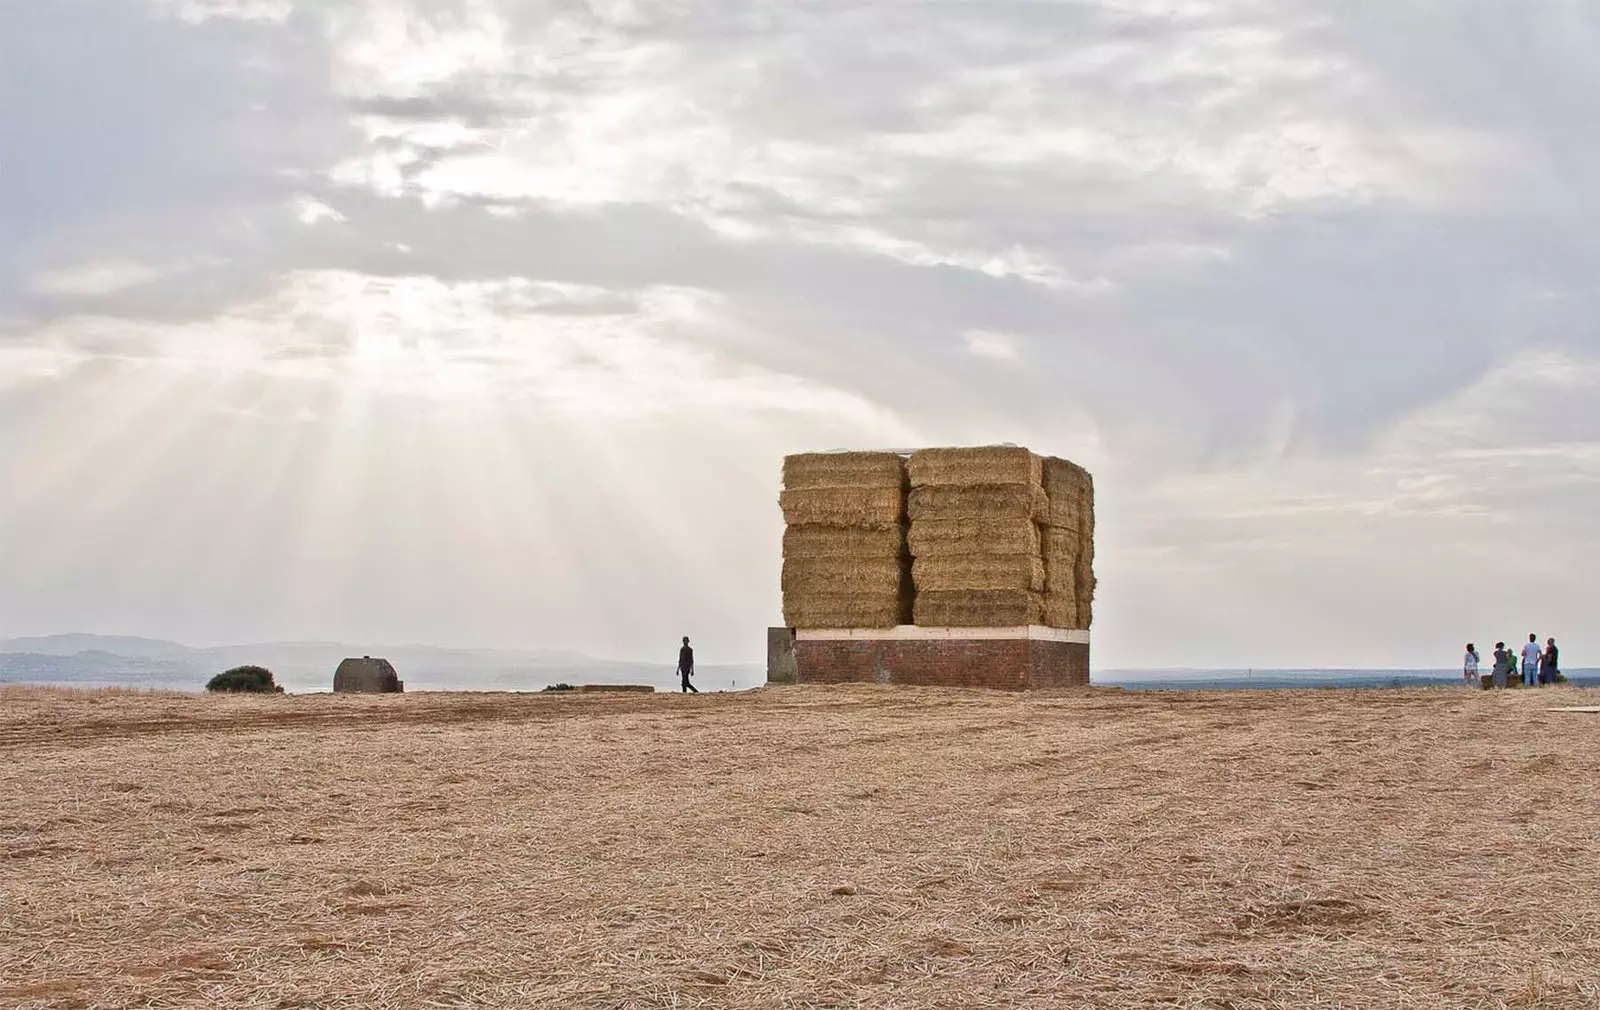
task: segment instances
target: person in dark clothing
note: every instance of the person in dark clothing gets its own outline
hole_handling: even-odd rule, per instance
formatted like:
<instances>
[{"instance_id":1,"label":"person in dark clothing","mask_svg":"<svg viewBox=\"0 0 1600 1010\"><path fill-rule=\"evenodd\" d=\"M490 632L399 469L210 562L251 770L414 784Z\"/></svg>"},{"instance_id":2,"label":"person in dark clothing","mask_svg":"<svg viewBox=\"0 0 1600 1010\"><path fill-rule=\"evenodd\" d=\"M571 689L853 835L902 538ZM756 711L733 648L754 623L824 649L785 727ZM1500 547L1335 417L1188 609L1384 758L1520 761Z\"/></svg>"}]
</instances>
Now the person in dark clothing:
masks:
<instances>
[{"instance_id":1,"label":"person in dark clothing","mask_svg":"<svg viewBox=\"0 0 1600 1010\"><path fill-rule=\"evenodd\" d=\"M692 685L691 680L694 670L694 655L689 639L686 635L682 640L678 663L678 672L681 677L681 693L699 693L697 689Z\"/></svg>"},{"instance_id":2,"label":"person in dark clothing","mask_svg":"<svg viewBox=\"0 0 1600 1010\"><path fill-rule=\"evenodd\" d=\"M1559 682L1559 651L1553 638L1549 638L1545 649L1540 657L1540 681L1545 684L1555 684Z\"/></svg>"}]
</instances>

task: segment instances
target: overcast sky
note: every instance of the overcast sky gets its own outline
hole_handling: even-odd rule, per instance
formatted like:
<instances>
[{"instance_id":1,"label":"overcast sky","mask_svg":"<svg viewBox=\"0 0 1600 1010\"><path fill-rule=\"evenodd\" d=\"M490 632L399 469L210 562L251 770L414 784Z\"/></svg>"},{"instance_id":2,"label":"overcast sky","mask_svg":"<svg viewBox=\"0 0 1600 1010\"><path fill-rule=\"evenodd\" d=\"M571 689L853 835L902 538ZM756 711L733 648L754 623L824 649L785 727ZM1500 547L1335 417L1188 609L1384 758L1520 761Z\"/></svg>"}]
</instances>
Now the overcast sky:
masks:
<instances>
[{"instance_id":1,"label":"overcast sky","mask_svg":"<svg viewBox=\"0 0 1600 1010\"><path fill-rule=\"evenodd\" d=\"M1570 665L1599 665L1600 477L1600 6L1589 0L966 0L0 0L0 636L76 631L146 634L204 644L290 638L572 648L615 658L666 657L690 633L707 661L754 661L779 613L780 457L804 449L1010 442L1077 459L1097 474L1100 526L1095 666L1455 666L1464 642L1556 635Z\"/></svg>"}]
</instances>

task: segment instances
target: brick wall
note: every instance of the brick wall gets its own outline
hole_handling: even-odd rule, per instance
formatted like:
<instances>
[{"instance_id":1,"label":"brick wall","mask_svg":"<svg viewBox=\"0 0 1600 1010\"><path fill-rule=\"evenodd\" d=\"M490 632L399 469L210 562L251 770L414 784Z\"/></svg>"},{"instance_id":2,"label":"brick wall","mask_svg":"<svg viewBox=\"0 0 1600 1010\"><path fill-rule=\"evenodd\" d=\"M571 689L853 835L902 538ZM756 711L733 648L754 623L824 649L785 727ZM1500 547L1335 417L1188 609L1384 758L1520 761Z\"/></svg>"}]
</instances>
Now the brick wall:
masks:
<instances>
[{"instance_id":1,"label":"brick wall","mask_svg":"<svg viewBox=\"0 0 1600 1010\"><path fill-rule=\"evenodd\" d=\"M1089 645L1018 638L1014 639L878 639L802 640L795 642L796 680L800 684L873 683L984 688L1015 691L1088 685L1089 681Z\"/></svg>"}]
</instances>

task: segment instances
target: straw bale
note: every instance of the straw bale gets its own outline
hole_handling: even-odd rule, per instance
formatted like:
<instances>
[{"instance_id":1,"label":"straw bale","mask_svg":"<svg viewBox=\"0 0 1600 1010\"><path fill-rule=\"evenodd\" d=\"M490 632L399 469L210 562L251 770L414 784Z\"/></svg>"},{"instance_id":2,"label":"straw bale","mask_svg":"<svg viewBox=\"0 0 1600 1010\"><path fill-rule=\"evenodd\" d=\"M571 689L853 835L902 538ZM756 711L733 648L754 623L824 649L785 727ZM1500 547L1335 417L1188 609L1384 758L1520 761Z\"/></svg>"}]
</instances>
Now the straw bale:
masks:
<instances>
[{"instance_id":1,"label":"straw bale","mask_svg":"<svg viewBox=\"0 0 1600 1010\"><path fill-rule=\"evenodd\" d=\"M897 489L905 487L907 479L905 458L897 454L886 452L858 452L804 453L785 457L783 467L783 487L788 490L849 487L859 488Z\"/></svg>"},{"instance_id":2,"label":"straw bale","mask_svg":"<svg viewBox=\"0 0 1600 1010\"><path fill-rule=\"evenodd\" d=\"M1044 457L1041 461L1041 483L1051 496L1081 498L1086 494L1092 494L1092 475L1084 468L1070 461L1057 457Z\"/></svg>"},{"instance_id":3,"label":"straw bale","mask_svg":"<svg viewBox=\"0 0 1600 1010\"><path fill-rule=\"evenodd\" d=\"M1020 555L1034 557L1041 555L1040 529L1029 518L989 520L973 519L938 520L932 519L918 520L911 525L906 542L913 557L942 557L975 555L990 556Z\"/></svg>"},{"instance_id":4,"label":"straw bale","mask_svg":"<svg viewBox=\"0 0 1600 1010\"><path fill-rule=\"evenodd\" d=\"M1081 467L1060 458L1048 457L1042 461L1042 482L1048 502L1047 516L1043 521L1058 527L1080 530L1092 522L1092 515L1086 515L1086 510L1092 511L1093 489L1091 475Z\"/></svg>"},{"instance_id":5,"label":"straw bale","mask_svg":"<svg viewBox=\"0 0 1600 1010\"><path fill-rule=\"evenodd\" d=\"M1079 629L1088 627L1086 622L1081 622L1077 601L1074 592L1069 588L1065 590L1047 590L1043 597L1043 623L1048 627L1064 629Z\"/></svg>"},{"instance_id":6,"label":"straw bale","mask_svg":"<svg viewBox=\"0 0 1600 1010\"><path fill-rule=\"evenodd\" d=\"M899 488L817 488L800 490L786 490L780 494L780 506L788 525L820 525L869 529L890 530L900 526L905 512L905 496Z\"/></svg>"},{"instance_id":7,"label":"straw bale","mask_svg":"<svg viewBox=\"0 0 1600 1010\"><path fill-rule=\"evenodd\" d=\"M807 525L786 527L783 537L783 557L788 558L847 558L868 559L899 558L907 551L906 526L900 525L885 529Z\"/></svg>"},{"instance_id":8,"label":"straw bale","mask_svg":"<svg viewBox=\"0 0 1600 1010\"><path fill-rule=\"evenodd\" d=\"M910 592L891 594L873 593L784 594L783 605L786 626L799 629L890 628L911 623Z\"/></svg>"},{"instance_id":9,"label":"straw bale","mask_svg":"<svg viewBox=\"0 0 1600 1010\"><path fill-rule=\"evenodd\" d=\"M1081 576L1076 559L1071 557L1064 558L1059 556L1046 554L1042 559L1045 572L1045 580L1044 591L1049 592L1065 592L1075 597Z\"/></svg>"},{"instance_id":10,"label":"straw bale","mask_svg":"<svg viewBox=\"0 0 1600 1010\"><path fill-rule=\"evenodd\" d=\"M1049 502L1041 487L1023 484L993 484L962 486L926 486L913 488L908 499L907 513L914 526L918 521L973 519L990 522L1007 519L1026 519L1037 522L1048 516Z\"/></svg>"},{"instance_id":11,"label":"straw bale","mask_svg":"<svg viewBox=\"0 0 1600 1010\"><path fill-rule=\"evenodd\" d=\"M1006 589L1022 589L1040 592L1045 590L1046 573L1043 559L1037 556L1015 554L988 556L980 555L922 558L915 559L912 569L914 585L918 593L929 591Z\"/></svg>"},{"instance_id":12,"label":"straw bale","mask_svg":"<svg viewBox=\"0 0 1600 1010\"><path fill-rule=\"evenodd\" d=\"M1013 446L985 446L987 447L923 449L912 454L906 467L912 487L943 486L965 487L978 485L1015 484L1042 487L1041 458L1026 449Z\"/></svg>"},{"instance_id":13,"label":"straw bale","mask_svg":"<svg viewBox=\"0 0 1600 1010\"><path fill-rule=\"evenodd\" d=\"M1081 552L1081 536L1079 531L1052 526L1042 526L1040 530L1041 555L1075 566Z\"/></svg>"},{"instance_id":14,"label":"straw bale","mask_svg":"<svg viewBox=\"0 0 1600 1010\"><path fill-rule=\"evenodd\" d=\"M878 594L893 598L902 591L904 568L898 556L874 559L850 558L785 558L782 566L781 581L783 593L806 596L825 595L833 592Z\"/></svg>"},{"instance_id":15,"label":"straw bale","mask_svg":"<svg viewBox=\"0 0 1600 1010\"><path fill-rule=\"evenodd\" d=\"M1043 616L1043 602L1040 594L1025 590L965 590L961 591L919 591L915 596L914 613L916 625L930 627L1010 627L1040 624Z\"/></svg>"}]
</instances>

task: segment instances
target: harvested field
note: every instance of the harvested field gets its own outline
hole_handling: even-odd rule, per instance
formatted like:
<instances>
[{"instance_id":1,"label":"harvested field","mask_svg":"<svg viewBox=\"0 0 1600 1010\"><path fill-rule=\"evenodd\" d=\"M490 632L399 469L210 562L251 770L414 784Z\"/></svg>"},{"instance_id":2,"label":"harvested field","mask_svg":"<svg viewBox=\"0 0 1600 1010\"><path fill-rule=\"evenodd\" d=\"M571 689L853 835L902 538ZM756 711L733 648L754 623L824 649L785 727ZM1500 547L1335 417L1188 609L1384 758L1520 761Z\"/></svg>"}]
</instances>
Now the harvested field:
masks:
<instances>
[{"instance_id":1,"label":"harvested field","mask_svg":"<svg viewBox=\"0 0 1600 1010\"><path fill-rule=\"evenodd\" d=\"M860 687L775 689L748 695L456 695L213 697L0 689L0 1007L595 1007L599 1008L1002 1007L1596 1007L1600 991L1600 720L1546 710L1593 703L1577 689L1486 693L1462 690L1137 694L1106 690L1036 695Z\"/></svg>"}]
</instances>

